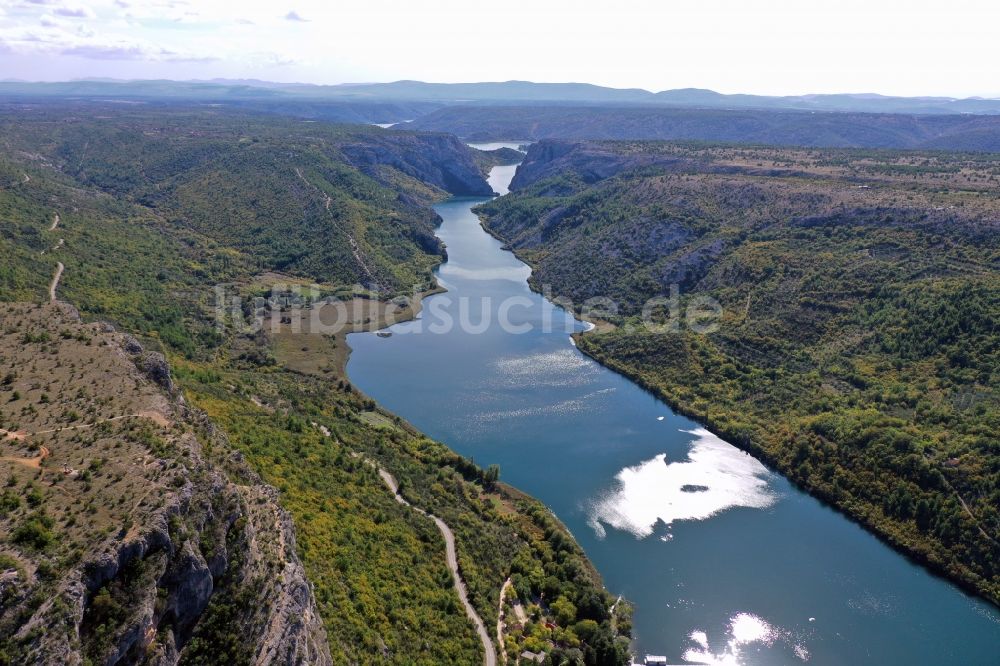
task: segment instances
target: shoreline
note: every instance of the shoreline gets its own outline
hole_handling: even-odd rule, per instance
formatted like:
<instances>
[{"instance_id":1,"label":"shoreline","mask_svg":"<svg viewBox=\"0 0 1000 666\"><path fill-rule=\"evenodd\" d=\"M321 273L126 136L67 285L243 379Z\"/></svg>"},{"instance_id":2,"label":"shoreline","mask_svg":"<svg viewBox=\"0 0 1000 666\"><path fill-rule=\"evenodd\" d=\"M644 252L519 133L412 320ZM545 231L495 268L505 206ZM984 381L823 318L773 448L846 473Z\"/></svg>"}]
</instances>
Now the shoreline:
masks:
<instances>
[{"instance_id":1,"label":"shoreline","mask_svg":"<svg viewBox=\"0 0 1000 666\"><path fill-rule=\"evenodd\" d=\"M690 419L727 443L755 457L770 470L785 479L795 488L858 526L912 564L918 566L936 578L954 586L969 597L983 602L1000 610L1000 599L995 599L980 591L971 581L950 575L941 565L935 562L935 554L909 548L891 533L880 530L863 515L856 515L843 508L823 494L793 478L770 454L750 441L744 441L737 435L717 426L713 420L671 399L643 379L605 360L577 344L576 349L603 367L627 379L667 406L674 413ZM573 335L582 336L592 331L587 331Z\"/></svg>"},{"instance_id":2,"label":"shoreline","mask_svg":"<svg viewBox=\"0 0 1000 666\"><path fill-rule=\"evenodd\" d=\"M660 401L675 413L690 419L706 428L711 433L735 447L757 458L770 469L784 478L794 487L862 528L909 562L918 566L937 578L947 582L971 597L1000 609L1000 597L993 598L977 587L971 579L951 575L943 564L937 562L937 556L933 551L927 552L910 547L895 534L878 528L876 523L860 512L856 513L838 505L834 500L793 478L790 471L779 465L776 459L759 446L721 428L710 418L673 400L639 376L631 373L602 358L578 343L582 338L614 331L618 327L613 323L572 312L575 319L591 324L592 328L570 335L573 346L581 353L605 368L625 378ZM511 253L534 272L534 266L516 250L509 246L504 238L487 226L485 216L476 213L484 231L503 245L502 249ZM546 297L532 282L530 275L527 284L532 292Z\"/></svg>"},{"instance_id":3,"label":"shoreline","mask_svg":"<svg viewBox=\"0 0 1000 666\"><path fill-rule=\"evenodd\" d=\"M975 588L974 583L958 578L944 568L935 566L935 552L921 551L906 545L906 534L902 532L898 535L876 529L875 517L866 517L863 506L857 513L851 513L835 504L831 498L797 481L794 476L795 468L779 466L778 461L753 441L720 425L717 421L722 412L717 413L714 420L685 405L672 401L654 385L614 364L614 360L596 355L595 346L585 342L577 346L584 355L601 366L623 377L675 414L690 419L741 451L747 452L767 466L770 471L788 482L790 486L818 503L811 510L818 511L819 506L830 508L849 522L862 528L865 534L873 536L881 543L904 558L894 566L904 566L902 562L919 566L921 571L958 589L970 603L978 600L986 603L978 612L987 612L996 602ZM587 323L587 329L568 335L573 342L591 340L588 336L613 331L619 328L612 323L584 316L570 309L559 306L558 297L545 293L529 277L526 281L529 291L544 298L551 295L547 302L558 306L579 321ZM480 228L498 243L493 247L510 253L533 274L535 268L517 251L510 248L501 237L486 225L488 218L477 211L474 204L472 213L476 215ZM473 233L471 222L463 219L462 223L469 234ZM518 269L520 276L517 282L524 278L524 270ZM509 293L525 293L519 288Z\"/></svg>"},{"instance_id":4,"label":"shoreline","mask_svg":"<svg viewBox=\"0 0 1000 666\"><path fill-rule=\"evenodd\" d=\"M575 320L592 325L592 327L583 331L571 334L570 338L575 341L578 336L594 333L595 334L609 332L617 329L617 325L605 319L589 316L574 309L572 310L566 308L562 305L549 300L543 292L536 287L529 276L526 283L530 291L542 297L572 315ZM510 253L529 268L534 274L534 268L531 263L516 250L510 247L502 237L490 229L486 224L486 218L473 210L479 220L480 226L486 233L502 244L501 250Z\"/></svg>"},{"instance_id":5,"label":"shoreline","mask_svg":"<svg viewBox=\"0 0 1000 666\"><path fill-rule=\"evenodd\" d=\"M379 333L397 324L409 322L418 318L423 309L423 303L425 299L449 291L439 283L435 275L435 286L430 289L418 293L415 305L411 303L407 310L407 315L395 319L391 322L383 321L372 322L359 328L342 332L337 335L342 338L345 351L343 361L339 368L339 374L350 382L347 371L347 367L353 350L350 346L348 339L349 335L357 333ZM378 301L382 304L387 301Z\"/></svg>"},{"instance_id":6,"label":"shoreline","mask_svg":"<svg viewBox=\"0 0 1000 666\"><path fill-rule=\"evenodd\" d=\"M567 537L582 552L586 570L603 590L610 592L604 582L603 576L573 533L549 506L536 497L516 487L504 482L498 482L496 492L512 501L523 501L540 504L545 509L559 531ZM416 319L423 310L423 300L449 291L438 282L437 270L448 261L447 254L443 260L433 271L434 287L421 293L415 307L409 312L407 317L397 319L391 323L377 321L362 329L350 331L343 335L346 353L341 376L360 394L370 398L366 393L355 385L346 371L352 350L346 340L350 333L378 333L396 324ZM424 433L406 419L372 399L377 412L395 420L396 424L412 433ZM597 330L602 327L615 327L612 323L597 319L595 323L567 310L578 321L584 321L591 326L584 331L567 335L575 347L575 336ZM634 653L636 641L635 636L625 636L628 640L630 653L635 657ZM463 199L490 200L480 197L451 197L446 201ZM461 455L446 442L441 440L440 444L457 455ZM629 601L618 594L619 603L630 606ZM526 281L529 290L545 297L531 286L530 281ZM505 655L504 645L498 645L498 651ZM531 265L516 257L527 266ZM504 600L501 593L500 604ZM477 214L482 228L482 221ZM511 251L505 247L504 251Z\"/></svg>"},{"instance_id":7,"label":"shoreline","mask_svg":"<svg viewBox=\"0 0 1000 666\"><path fill-rule=\"evenodd\" d=\"M397 324L413 321L423 311L423 300L448 291L435 280L435 286L416 294L416 298L387 318L383 312L376 312L374 317L362 322L351 320L343 324L332 334L313 334L303 322L309 323L309 318L316 308L303 310L296 330L288 330L295 325L290 322L279 323L276 327L272 322L265 333L276 356L285 367L300 372L320 376L328 380L344 379L351 381L346 371L352 351L348 341L349 335L356 333L377 333ZM371 299L359 296L354 298L371 304L364 307L364 315L393 305L392 300ZM319 360L331 360L332 368L319 373ZM333 344L331 349L310 348L323 343L332 338ZM270 312L269 320L282 317L280 311ZM298 342L297 351L289 348L288 342Z\"/></svg>"},{"instance_id":8,"label":"shoreline","mask_svg":"<svg viewBox=\"0 0 1000 666\"><path fill-rule=\"evenodd\" d=\"M591 317L563 308L579 321L590 324L592 328L569 335L573 346L586 356L609 370L624 377L660 401L672 411L701 425L717 437L757 458L775 473L779 474L797 489L856 524L911 563L919 566L934 576L955 586L970 597L980 600L996 608L1000 608L1000 598L993 598L977 587L973 581L950 574L943 564L939 564L933 551L927 552L910 547L896 535L878 528L875 522L862 513L856 513L840 506L832 499L793 478L792 471L781 466L776 459L759 446L719 427L712 419L684 405L677 403L638 376L630 373L601 358L578 343L585 336L599 335L616 330L618 326L606 320ZM485 217L473 209L484 232L502 244L501 249L512 254L519 260L534 271L534 267L519 253L507 245L505 240L487 226ZM531 292L546 297L533 283L529 276L526 284Z\"/></svg>"}]
</instances>

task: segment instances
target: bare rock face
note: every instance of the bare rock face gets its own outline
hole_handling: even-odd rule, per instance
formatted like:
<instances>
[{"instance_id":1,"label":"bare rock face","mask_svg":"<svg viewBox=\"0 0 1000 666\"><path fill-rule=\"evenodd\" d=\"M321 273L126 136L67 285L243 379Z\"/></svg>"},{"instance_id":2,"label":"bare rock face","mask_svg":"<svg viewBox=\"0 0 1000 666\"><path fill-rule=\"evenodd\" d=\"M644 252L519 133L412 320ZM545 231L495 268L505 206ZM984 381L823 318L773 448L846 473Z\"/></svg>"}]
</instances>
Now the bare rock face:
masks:
<instances>
[{"instance_id":1,"label":"bare rock face","mask_svg":"<svg viewBox=\"0 0 1000 666\"><path fill-rule=\"evenodd\" d=\"M185 635L190 631L210 601L214 588L214 580L203 554L196 549L190 541L185 541L180 552L176 554L171 566L162 582L171 593L164 613L173 615L176 619L174 630L175 634Z\"/></svg>"},{"instance_id":2,"label":"bare rock face","mask_svg":"<svg viewBox=\"0 0 1000 666\"><path fill-rule=\"evenodd\" d=\"M163 355L157 352L146 351L136 361L139 368L154 382L162 388L170 393L174 393L174 387L170 372L169 366Z\"/></svg>"},{"instance_id":3,"label":"bare rock face","mask_svg":"<svg viewBox=\"0 0 1000 666\"><path fill-rule=\"evenodd\" d=\"M543 140L531 145L524 160L520 165L510 185L512 191L523 189L547 178L573 172L585 183L594 183L611 177L626 170L655 166L659 168L679 167L690 163L690 160L669 156L638 153L634 154L624 154L598 142L550 140Z\"/></svg>"},{"instance_id":4,"label":"bare rock face","mask_svg":"<svg viewBox=\"0 0 1000 666\"><path fill-rule=\"evenodd\" d=\"M329 664L331 660L325 632L313 599L311 587L306 577L301 561L295 558L285 558L283 571L276 579L269 600L271 604L265 619L263 639L258 643L251 662L263 666L269 664ZM273 487L264 486L257 490L261 515L256 523L260 529L254 535L256 542L274 540L294 555L295 550L294 531L290 515L282 510L274 511L278 504L278 493ZM259 567L266 567L266 562L258 562Z\"/></svg>"},{"instance_id":5,"label":"bare rock face","mask_svg":"<svg viewBox=\"0 0 1000 666\"><path fill-rule=\"evenodd\" d=\"M143 348L140 342L133 336L125 333L122 337L122 347L125 352L132 355L143 353Z\"/></svg>"},{"instance_id":6,"label":"bare rock face","mask_svg":"<svg viewBox=\"0 0 1000 666\"><path fill-rule=\"evenodd\" d=\"M40 377L57 377L76 401L95 399L84 407L95 421L86 428L35 435L66 408L53 399L51 412L20 423L24 457L0 467L0 480L5 487L30 488L44 499L36 506L22 506L0 517L0 552L11 565L0 572L0 652L16 664L152 664L172 666L187 658L200 663L218 663L213 649L225 638L238 637L239 662L259 664L331 664L328 642L302 565L297 556L292 521L279 504L277 491L261 481L204 415L191 410L171 394L170 371L161 355L143 351L137 341L95 325L84 325L58 306L1 306L0 320L18 336L30 331L45 342L24 344L19 351L34 362L24 363L16 385L27 393ZM27 524L37 525L29 539L22 535ZM79 339L58 332L80 329ZM63 377L57 374L69 366L75 370ZM41 457L31 456L43 446Z\"/></svg>"}]
</instances>

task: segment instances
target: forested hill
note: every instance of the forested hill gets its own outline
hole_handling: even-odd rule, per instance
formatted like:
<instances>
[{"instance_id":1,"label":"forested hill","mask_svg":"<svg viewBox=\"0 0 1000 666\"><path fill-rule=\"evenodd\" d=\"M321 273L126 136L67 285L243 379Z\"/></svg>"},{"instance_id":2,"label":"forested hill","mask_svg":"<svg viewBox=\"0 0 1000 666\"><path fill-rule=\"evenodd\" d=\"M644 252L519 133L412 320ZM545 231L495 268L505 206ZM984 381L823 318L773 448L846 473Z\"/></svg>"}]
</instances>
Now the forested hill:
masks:
<instances>
[{"instance_id":1,"label":"forested hill","mask_svg":"<svg viewBox=\"0 0 1000 666\"><path fill-rule=\"evenodd\" d=\"M81 186L99 189L118 203L131 201L152 212L177 235L199 234L263 269L285 271L322 281L358 284L385 292L405 291L429 279L429 271L443 253L433 233L437 220L425 205L448 194L487 195L491 192L467 148L449 135L387 132L374 127L334 125L260 116L120 107L14 106L0 117L0 133L13 156L27 168L59 173ZM23 177L9 164L15 181Z\"/></svg>"},{"instance_id":2,"label":"forested hill","mask_svg":"<svg viewBox=\"0 0 1000 666\"><path fill-rule=\"evenodd\" d=\"M643 384L736 444L764 457L797 483L846 512L906 552L997 603L1000 596L1000 351L1000 156L884 151L795 149L647 142L543 142L532 145L515 181L515 193L479 207L488 228L533 266L532 281L578 303L598 295L612 298L619 312L604 315L619 327L613 332L583 335L579 348ZM724 309L717 331L701 334L684 325L669 334L649 329L637 321L648 298L670 295L671 285L679 287L682 311L696 297L713 297ZM666 314L654 309L658 324Z\"/></svg>"},{"instance_id":3,"label":"forested hill","mask_svg":"<svg viewBox=\"0 0 1000 666\"><path fill-rule=\"evenodd\" d=\"M381 327L392 296L428 288L443 252L433 233L438 219L428 204L452 194L487 194L481 168L504 155L475 155L451 135L406 133L173 106L69 104L21 104L0 114L0 302L5 335L0 352L0 588L0 663L52 663L401 664L482 664L486 649L459 600L441 532L425 511L449 525L469 601L493 637L500 611L520 602L537 620L494 641L512 662L525 649L592 664L628 664L629 604L615 603L579 546L543 505L498 481L499 469L485 470L430 440L353 389L344 372L347 332ZM310 330L313 313L330 326L344 313L341 329ZM378 468L397 478L403 504L387 488ZM236 301L218 304L216 287Z\"/></svg>"},{"instance_id":4,"label":"forested hill","mask_svg":"<svg viewBox=\"0 0 1000 666\"><path fill-rule=\"evenodd\" d=\"M470 141L519 141L545 139L627 139L694 140L756 144L828 147L849 147L978 151L1000 151L1000 117L965 115L917 115L896 113L818 112L778 110L585 106L451 106L431 112L404 126L408 130L447 131Z\"/></svg>"}]
</instances>

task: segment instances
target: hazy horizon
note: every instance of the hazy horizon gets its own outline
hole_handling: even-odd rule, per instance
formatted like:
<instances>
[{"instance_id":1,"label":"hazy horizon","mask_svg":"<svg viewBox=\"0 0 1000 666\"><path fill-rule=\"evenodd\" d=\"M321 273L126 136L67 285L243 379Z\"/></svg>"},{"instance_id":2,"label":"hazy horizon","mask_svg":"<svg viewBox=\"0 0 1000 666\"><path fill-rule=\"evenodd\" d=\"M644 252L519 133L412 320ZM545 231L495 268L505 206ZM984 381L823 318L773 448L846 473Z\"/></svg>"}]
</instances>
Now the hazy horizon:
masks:
<instances>
[{"instance_id":1,"label":"hazy horizon","mask_svg":"<svg viewBox=\"0 0 1000 666\"><path fill-rule=\"evenodd\" d=\"M126 78L93 76L68 79L26 79L13 77L0 79L0 83L22 83L27 84L97 82L122 83L134 83L146 81L168 81L172 83L214 84L239 83L284 86L347 87L412 82L439 85L461 85L480 84L491 85L509 83L528 83L546 85L593 85L608 89L625 90L641 90L651 93L656 93L677 90L704 90L729 95L765 95L743 91L725 92L697 86L656 90L638 87L623 88L614 86L605 86L587 81L538 81L518 79L510 79L502 81L432 81L412 79L401 79L378 81L348 81L328 83L300 81L280 81L250 77L173 78L167 77L146 78L142 77ZM859 91L843 90L839 91L819 93L811 92L791 93L772 96L779 97L792 97L816 95L832 95L897 97L879 91L865 90ZM899 96L902 97L1000 100L1000 94L987 94L963 96L923 94Z\"/></svg>"},{"instance_id":2,"label":"hazy horizon","mask_svg":"<svg viewBox=\"0 0 1000 666\"><path fill-rule=\"evenodd\" d=\"M583 82L615 88L639 88L653 92L681 88L703 88L726 94L789 95L845 93L895 96L998 97L993 69L1000 56L995 26L1000 24L1000 6L979 0L958 0L945 6L855 0L819 7L793 1L682 0L669 5L641 0L623 0L612 7L594 2L511 0L501 7L443 0L424 7L385 0L346 0L333 7L318 0L294 0L279 4L249 0L235 8L225 3L171 0L0 0L0 78L30 81L67 81L87 78L201 80L217 78L325 85L406 80L433 82Z\"/></svg>"}]
</instances>

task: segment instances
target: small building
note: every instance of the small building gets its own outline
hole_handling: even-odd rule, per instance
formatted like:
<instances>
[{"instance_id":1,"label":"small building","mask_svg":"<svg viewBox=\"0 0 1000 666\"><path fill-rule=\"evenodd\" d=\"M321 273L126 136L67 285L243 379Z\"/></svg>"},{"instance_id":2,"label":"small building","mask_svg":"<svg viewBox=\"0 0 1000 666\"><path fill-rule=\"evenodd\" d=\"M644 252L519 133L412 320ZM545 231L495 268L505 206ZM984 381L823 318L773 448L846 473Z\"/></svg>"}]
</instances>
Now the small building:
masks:
<instances>
[{"instance_id":1,"label":"small building","mask_svg":"<svg viewBox=\"0 0 1000 666\"><path fill-rule=\"evenodd\" d=\"M529 662L542 663L545 661L545 655L542 651L537 653L526 650L521 653L520 658L521 661Z\"/></svg>"},{"instance_id":2,"label":"small building","mask_svg":"<svg viewBox=\"0 0 1000 666\"><path fill-rule=\"evenodd\" d=\"M645 666L667 666L667 660L666 656L652 655L646 654L644 661Z\"/></svg>"}]
</instances>

